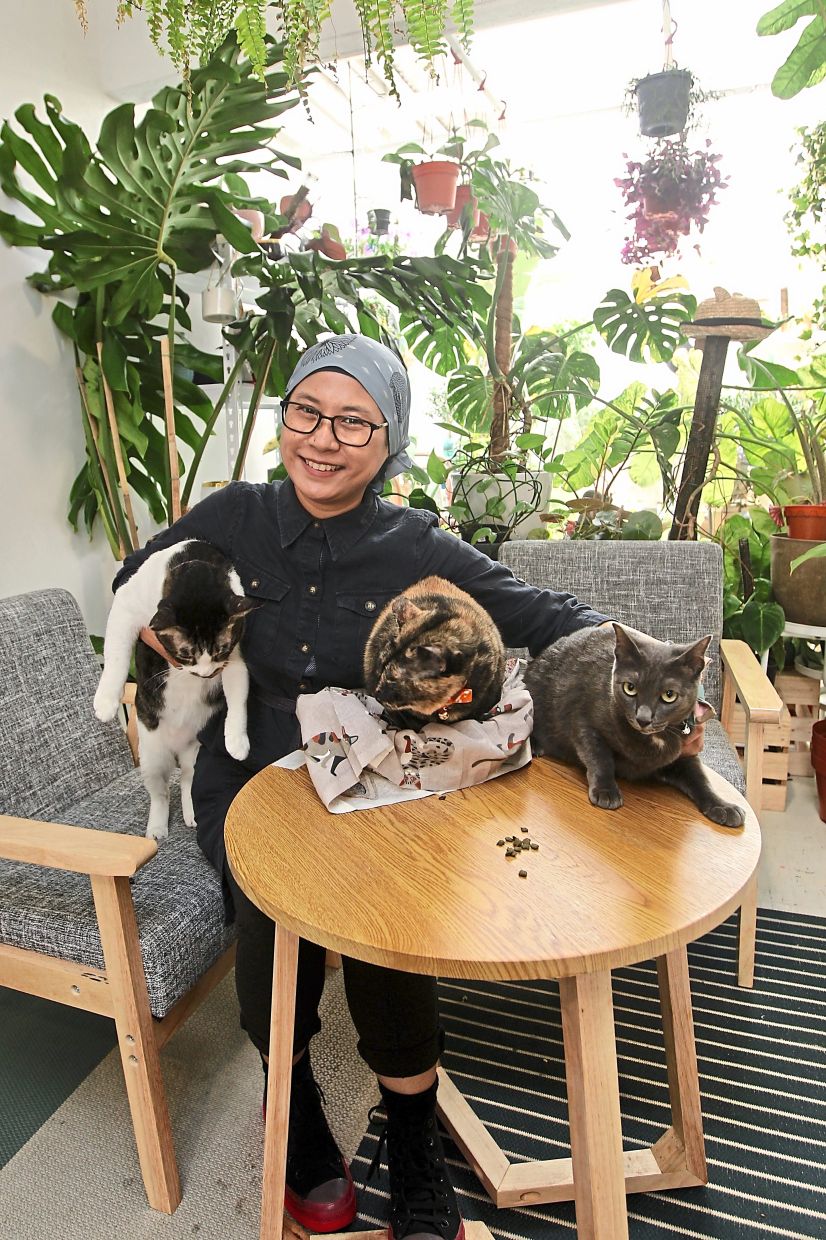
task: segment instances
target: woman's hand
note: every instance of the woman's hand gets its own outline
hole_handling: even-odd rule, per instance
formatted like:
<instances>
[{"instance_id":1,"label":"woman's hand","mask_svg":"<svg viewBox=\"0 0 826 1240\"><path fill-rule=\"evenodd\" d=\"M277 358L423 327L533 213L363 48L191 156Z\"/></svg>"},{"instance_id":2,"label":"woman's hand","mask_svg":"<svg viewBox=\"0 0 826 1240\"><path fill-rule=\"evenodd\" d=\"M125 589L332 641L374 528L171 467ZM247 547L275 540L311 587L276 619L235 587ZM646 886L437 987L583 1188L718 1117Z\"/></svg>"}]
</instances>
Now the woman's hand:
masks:
<instances>
[{"instance_id":1,"label":"woman's hand","mask_svg":"<svg viewBox=\"0 0 826 1240\"><path fill-rule=\"evenodd\" d=\"M704 723L697 723L690 733L682 739L682 747L681 756L696 756L704 749Z\"/></svg>"},{"instance_id":2,"label":"woman's hand","mask_svg":"<svg viewBox=\"0 0 826 1240\"><path fill-rule=\"evenodd\" d=\"M162 657L174 667L178 668L182 665L175 661L162 644L158 638L156 633L150 627L144 627L140 630L139 639L147 645Z\"/></svg>"}]
</instances>

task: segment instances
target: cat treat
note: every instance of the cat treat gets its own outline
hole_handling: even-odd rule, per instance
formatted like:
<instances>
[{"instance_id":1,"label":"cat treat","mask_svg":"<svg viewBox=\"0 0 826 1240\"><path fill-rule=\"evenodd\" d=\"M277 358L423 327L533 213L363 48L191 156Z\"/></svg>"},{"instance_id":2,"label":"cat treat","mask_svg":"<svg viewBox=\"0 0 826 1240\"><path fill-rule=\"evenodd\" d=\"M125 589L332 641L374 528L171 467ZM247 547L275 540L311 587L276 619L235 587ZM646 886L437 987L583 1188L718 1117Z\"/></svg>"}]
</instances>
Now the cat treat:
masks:
<instances>
[{"instance_id":1,"label":"cat treat","mask_svg":"<svg viewBox=\"0 0 826 1240\"><path fill-rule=\"evenodd\" d=\"M617 624L582 629L558 640L529 664L524 679L534 703L533 752L553 756L585 768L590 801L604 809L617 809L624 803L616 778L635 780L656 779L671 784L691 799L708 819L727 827L740 827L746 819L741 806L722 801L712 788L699 757L682 755L682 744L686 722L712 715L712 707L698 699L710 635L690 644L669 644Z\"/></svg>"}]
</instances>

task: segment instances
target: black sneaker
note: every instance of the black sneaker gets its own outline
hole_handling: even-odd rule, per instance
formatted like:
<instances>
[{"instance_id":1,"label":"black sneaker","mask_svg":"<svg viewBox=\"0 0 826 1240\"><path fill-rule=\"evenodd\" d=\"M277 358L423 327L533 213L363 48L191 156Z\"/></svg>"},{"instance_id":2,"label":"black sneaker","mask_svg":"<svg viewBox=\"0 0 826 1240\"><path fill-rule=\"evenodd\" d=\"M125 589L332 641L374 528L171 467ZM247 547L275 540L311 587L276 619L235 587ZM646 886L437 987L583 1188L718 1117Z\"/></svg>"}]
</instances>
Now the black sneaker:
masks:
<instances>
[{"instance_id":1,"label":"black sneaker","mask_svg":"<svg viewBox=\"0 0 826 1240\"><path fill-rule=\"evenodd\" d=\"M435 1114L436 1082L427 1091L414 1095L401 1095L379 1084L387 1119L368 1176L378 1167L382 1149L386 1140L390 1183L390 1218L388 1232L389 1240L464 1240L464 1226L447 1169L444 1152Z\"/></svg>"},{"instance_id":2,"label":"black sneaker","mask_svg":"<svg viewBox=\"0 0 826 1240\"><path fill-rule=\"evenodd\" d=\"M351 1173L328 1126L322 1105L324 1096L312 1073L309 1053L307 1049L292 1070L286 1173L285 1207L294 1219L311 1232L324 1233L337 1232L350 1225L356 1215L356 1195ZM263 1063L265 1078L263 1109L266 1120L268 1071Z\"/></svg>"}]
</instances>

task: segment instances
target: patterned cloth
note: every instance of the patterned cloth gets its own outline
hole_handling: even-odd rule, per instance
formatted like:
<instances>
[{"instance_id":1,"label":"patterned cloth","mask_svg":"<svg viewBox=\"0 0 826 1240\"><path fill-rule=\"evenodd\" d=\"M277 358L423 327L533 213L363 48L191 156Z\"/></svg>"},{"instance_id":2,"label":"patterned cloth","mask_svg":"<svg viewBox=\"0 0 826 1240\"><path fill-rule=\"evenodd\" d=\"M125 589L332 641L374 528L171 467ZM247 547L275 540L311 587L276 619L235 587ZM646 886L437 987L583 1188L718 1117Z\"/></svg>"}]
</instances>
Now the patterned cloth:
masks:
<instances>
[{"instance_id":1,"label":"patterned cloth","mask_svg":"<svg viewBox=\"0 0 826 1240\"><path fill-rule=\"evenodd\" d=\"M453 723L428 722L419 731L389 727L378 701L361 692L332 688L299 699L297 709L303 743L301 752L287 757L274 765L292 767L306 764L319 797L331 812L340 813L412 799L472 786L526 765L532 759L529 740L533 719L533 706L515 659L510 666L499 702L480 720L466 720Z\"/></svg>"}]
</instances>

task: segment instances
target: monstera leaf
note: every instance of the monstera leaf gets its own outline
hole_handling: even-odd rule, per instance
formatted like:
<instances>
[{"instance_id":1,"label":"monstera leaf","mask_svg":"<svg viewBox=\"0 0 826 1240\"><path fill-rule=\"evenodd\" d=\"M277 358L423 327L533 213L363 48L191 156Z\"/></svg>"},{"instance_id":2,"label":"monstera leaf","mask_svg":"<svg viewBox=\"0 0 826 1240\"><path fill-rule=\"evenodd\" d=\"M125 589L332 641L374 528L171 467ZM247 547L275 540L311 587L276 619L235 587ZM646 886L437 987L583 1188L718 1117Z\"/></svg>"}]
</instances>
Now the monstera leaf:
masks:
<instances>
[{"instance_id":1,"label":"monstera leaf","mask_svg":"<svg viewBox=\"0 0 826 1240\"><path fill-rule=\"evenodd\" d=\"M686 341L679 329L681 324L691 319L696 309L696 300L693 296L672 291L664 295L650 298L640 303L620 289L610 290L594 313L594 323L605 341L613 351L628 357L637 362L650 361L657 362L669 360L678 346Z\"/></svg>"}]
</instances>

